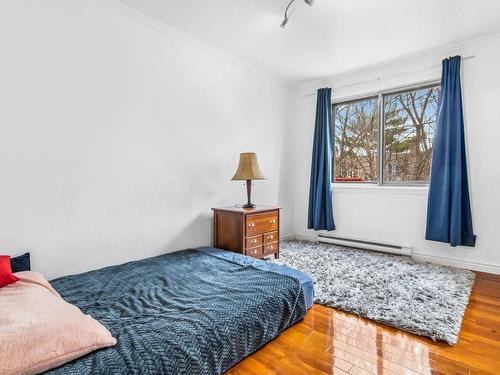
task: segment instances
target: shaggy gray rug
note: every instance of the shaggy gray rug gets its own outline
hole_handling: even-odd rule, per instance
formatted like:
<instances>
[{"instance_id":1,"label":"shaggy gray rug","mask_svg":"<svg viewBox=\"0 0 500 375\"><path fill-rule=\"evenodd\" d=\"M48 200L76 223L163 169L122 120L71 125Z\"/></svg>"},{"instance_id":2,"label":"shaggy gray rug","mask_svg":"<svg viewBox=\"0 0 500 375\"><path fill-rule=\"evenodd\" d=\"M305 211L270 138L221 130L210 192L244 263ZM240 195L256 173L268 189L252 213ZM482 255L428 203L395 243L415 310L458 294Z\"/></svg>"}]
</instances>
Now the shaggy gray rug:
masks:
<instances>
[{"instance_id":1,"label":"shaggy gray rug","mask_svg":"<svg viewBox=\"0 0 500 375\"><path fill-rule=\"evenodd\" d=\"M354 313L372 320L420 335L427 336L436 341L444 341L451 345L456 344L464 313L476 275L471 271L423 262L417 262L409 257L392 255L331 245L300 241L283 241L281 245L280 258L272 261L301 270L311 276L315 283L315 297L314 302Z\"/></svg>"}]
</instances>

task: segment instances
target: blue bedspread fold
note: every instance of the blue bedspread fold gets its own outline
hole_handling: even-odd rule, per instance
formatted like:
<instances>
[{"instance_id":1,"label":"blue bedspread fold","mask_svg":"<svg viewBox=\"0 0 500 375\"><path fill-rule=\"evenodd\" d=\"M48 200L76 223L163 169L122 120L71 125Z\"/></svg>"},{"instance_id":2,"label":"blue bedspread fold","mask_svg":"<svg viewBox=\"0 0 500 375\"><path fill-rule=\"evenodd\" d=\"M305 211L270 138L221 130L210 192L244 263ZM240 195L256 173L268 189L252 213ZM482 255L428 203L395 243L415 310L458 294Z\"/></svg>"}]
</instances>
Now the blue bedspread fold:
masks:
<instances>
[{"instance_id":1,"label":"blue bedspread fold","mask_svg":"<svg viewBox=\"0 0 500 375\"><path fill-rule=\"evenodd\" d=\"M226 261L197 250L192 249L53 280L51 283L66 301L75 305L107 327L119 343L115 346L92 353L48 373L57 374L221 374L274 338L287 328L303 318L306 312L304 293L299 280L288 275L270 272L247 265Z\"/></svg>"},{"instance_id":2,"label":"blue bedspread fold","mask_svg":"<svg viewBox=\"0 0 500 375\"><path fill-rule=\"evenodd\" d=\"M246 266L251 266L258 269L266 271L290 276L298 280L303 288L307 309L311 308L313 304L314 294L314 283L310 277L301 271L282 265L251 257L238 253L223 250L211 247L200 247L196 249L210 255L235 263Z\"/></svg>"}]
</instances>

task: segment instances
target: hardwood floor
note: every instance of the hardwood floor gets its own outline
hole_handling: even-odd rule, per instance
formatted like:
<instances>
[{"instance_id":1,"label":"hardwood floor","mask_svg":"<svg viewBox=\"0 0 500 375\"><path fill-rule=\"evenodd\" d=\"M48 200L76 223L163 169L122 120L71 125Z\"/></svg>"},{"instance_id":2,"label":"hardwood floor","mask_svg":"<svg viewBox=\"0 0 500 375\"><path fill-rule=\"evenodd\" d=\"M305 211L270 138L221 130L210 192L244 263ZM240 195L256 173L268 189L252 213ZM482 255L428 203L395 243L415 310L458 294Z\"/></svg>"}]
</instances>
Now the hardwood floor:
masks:
<instances>
[{"instance_id":1,"label":"hardwood floor","mask_svg":"<svg viewBox=\"0 0 500 375\"><path fill-rule=\"evenodd\" d=\"M458 344L453 346L443 343L436 343L429 339L408 333L367 320L345 312L315 304L303 321L290 328L277 338L257 352L247 358L226 373L231 375L242 374L258 375L271 374L388 374L500 374L500 276L477 272L477 277L464 318Z\"/></svg>"}]
</instances>

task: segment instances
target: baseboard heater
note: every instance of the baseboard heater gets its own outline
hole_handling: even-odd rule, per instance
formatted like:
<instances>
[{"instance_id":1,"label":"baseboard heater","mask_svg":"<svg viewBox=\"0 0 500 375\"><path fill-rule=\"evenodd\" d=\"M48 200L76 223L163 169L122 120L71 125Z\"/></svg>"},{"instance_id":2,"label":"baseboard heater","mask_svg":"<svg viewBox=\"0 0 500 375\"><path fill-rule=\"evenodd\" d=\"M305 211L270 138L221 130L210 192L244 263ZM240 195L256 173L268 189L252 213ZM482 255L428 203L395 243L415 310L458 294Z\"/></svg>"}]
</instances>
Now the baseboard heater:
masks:
<instances>
[{"instance_id":1,"label":"baseboard heater","mask_svg":"<svg viewBox=\"0 0 500 375\"><path fill-rule=\"evenodd\" d=\"M317 237L318 242L338 245L343 246L375 251L394 254L411 256L411 252L412 248L409 246L400 245L396 244L375 242L370 240L358 239L344 237L328 236L320 233Z\"/></svg>"}]
</instances>

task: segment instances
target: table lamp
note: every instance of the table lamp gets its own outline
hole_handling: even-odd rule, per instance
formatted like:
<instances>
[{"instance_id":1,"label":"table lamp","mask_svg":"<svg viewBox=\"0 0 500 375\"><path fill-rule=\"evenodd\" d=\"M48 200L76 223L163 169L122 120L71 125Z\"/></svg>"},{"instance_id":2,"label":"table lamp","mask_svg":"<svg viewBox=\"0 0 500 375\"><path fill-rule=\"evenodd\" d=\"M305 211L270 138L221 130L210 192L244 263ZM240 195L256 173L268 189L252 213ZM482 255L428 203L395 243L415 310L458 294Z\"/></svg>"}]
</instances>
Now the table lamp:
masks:
<instances>
[{"instance_id":1,"label":"table lamp","mask_svg":"<svg viewBox=\"0 0 500 375\"><path fill-rule=\"evenodd\" d=\"M252 180L261 180L266 179L260 169L257 159L256 153L241 153L237 170L235 174L231 180L246 180L247 196L247 203L242 208L254 208L257 206L251 202L251 198Z\"/></svg>"}]
</instances>

